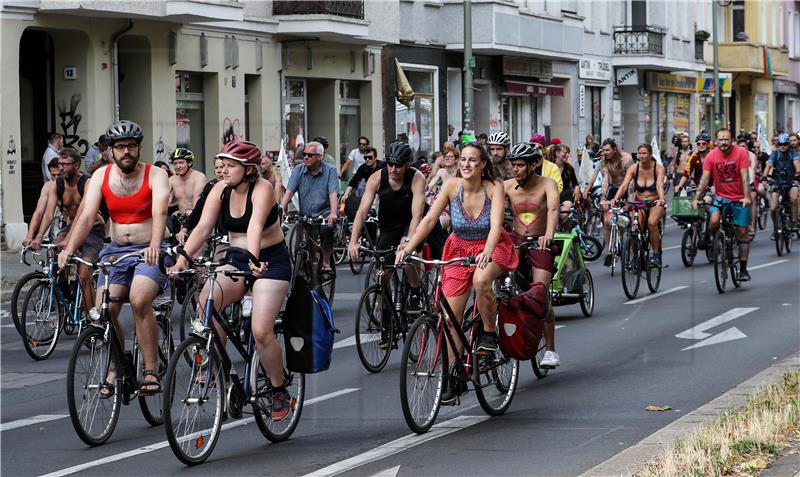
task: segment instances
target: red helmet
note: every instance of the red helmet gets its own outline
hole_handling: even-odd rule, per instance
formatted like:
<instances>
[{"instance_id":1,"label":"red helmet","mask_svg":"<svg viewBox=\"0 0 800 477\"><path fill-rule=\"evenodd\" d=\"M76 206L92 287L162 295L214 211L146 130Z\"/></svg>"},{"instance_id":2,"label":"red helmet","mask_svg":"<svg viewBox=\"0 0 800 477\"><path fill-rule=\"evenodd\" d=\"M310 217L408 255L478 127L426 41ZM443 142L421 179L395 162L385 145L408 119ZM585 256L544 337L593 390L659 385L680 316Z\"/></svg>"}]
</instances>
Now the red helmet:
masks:
<instances>
[{"instance_id":1,"label":"red helmet","mask_svg":"<svg viewBox=\"0 0 800 477\"><path fill-rule=\"evenodd\" d=\"M234 160L246 165L251 165L260 166L261 160L261 152L257 145L251 142L244 140L235 140L224 145L221 150L216 156L217 158Z\"/></svg>"}]
</instances>

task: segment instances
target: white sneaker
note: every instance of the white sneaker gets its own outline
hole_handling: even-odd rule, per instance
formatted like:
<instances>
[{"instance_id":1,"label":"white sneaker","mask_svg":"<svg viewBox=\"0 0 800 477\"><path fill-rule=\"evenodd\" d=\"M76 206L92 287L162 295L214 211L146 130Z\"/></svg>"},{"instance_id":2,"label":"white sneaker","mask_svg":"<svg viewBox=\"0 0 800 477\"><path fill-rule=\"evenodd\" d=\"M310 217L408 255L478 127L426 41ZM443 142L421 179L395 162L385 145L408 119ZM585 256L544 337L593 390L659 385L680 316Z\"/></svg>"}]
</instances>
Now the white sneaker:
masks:
<instances>
[{"instance_id":1,"label":"white sneaker","mask_svg":"<svg viewBox=\"0 0 800 477\"><path fill-rule=\"evenodd\" d=\"M560 360L559 355L555 352L548 350L539 364L540 366L555 367L560 365Z\"/></svg>"}]
</instances>

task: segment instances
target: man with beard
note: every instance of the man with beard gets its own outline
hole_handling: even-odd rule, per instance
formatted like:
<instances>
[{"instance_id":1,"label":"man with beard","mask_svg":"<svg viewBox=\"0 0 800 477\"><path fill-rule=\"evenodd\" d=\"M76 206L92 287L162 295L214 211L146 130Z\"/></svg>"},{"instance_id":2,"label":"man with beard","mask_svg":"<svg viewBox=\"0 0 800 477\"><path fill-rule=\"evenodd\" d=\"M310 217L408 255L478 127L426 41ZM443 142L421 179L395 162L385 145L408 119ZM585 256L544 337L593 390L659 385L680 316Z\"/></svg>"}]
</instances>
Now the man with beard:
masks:
<instances>
[{"instance_id":1,"label":"man with beard","mask_svg":"<svg viewBox=\"0 0 800 477\"><path fill-rule=\"evenodd\" d=\"M510 163L506 157L510 144L510 138L505 132L499 131L491 134L488 139L488 149L492 157L492 164L497 178L501 180L506 180L515 177Z\"/></svg>"},{"instance_id":2,"label":"man with beard","mask_svg":"<svg viewBox=\"0 0 800 477\"><path fill-rule=\"evenodd\" d=\"M703 168L702 164L709 152L709 146L711 138L708 134L702 133L695 138L697 149L690 156L683 171L680 180L675 186L675 195L677 195L684 186L690 180L692 185L698 185L702 175Z\"/></svg>"},{"instance_id":3,"label":"man with beard","mask_svg":"<svg viewBox=\"0 0 800 477\"><path fill-rule=\"evenodd\" d=\"M692 152L690 137L683 133L680 137L680 145L676 152L676 155L670 165L670 179L672 179L673 183L677 183L685 170L690 156Z\"/></svg>"},{"instance_id":4,"label":"man with beard","mask_svg":"<svg viewBox=\"0 0 800 477\"><path fill-rule=\"evenodd\" d=\"M49 197L50 188L55 186L55 182L60 176L60 168L58 165L58 156L50 161L48 165L48 170L52 178L43 185L35 210L30 221L26 238L22 243L23 246L29 246L36 236L42 222L42 219L46 210ZM55 231L48 231L48 229L43 229L41 236L53 237ZM52 222L61 223L60 213L58 218L53 218Z\"/></svg>"},{"instance_id":5,"label":"man with beard","mask_svg":"<svg viewBox=\"0 0 800 477\"><path fill-rule=\"evenodd\" d=\"M110 270L110 295L115 298L128 296L135 321L137 338L140 345L144 363L144 381L139 389L139 395L150 395L161 391L158 370L158 332L152 308L153 301L166 285L166 277L158 266L159 255L166 247L164 237L170 189L166 171L139 160L143 133L139 124L124 120L111 124L106 134L113 152L114 164L102 167L91 178L83 201L82 208L75 221L67 244L58 257L59 266L63 267L69 258L86 239L100 209L101 202L105 202L109 213L111 242L101 250L100 259L104 261L133 252L141 252L142 263L135 256L117 263ZM122 305L118 300L110 303L110 313L121 343L125 341L124 331L117 320ZM98 288L96 296L97 304L101 303L103 288ZM106 380L109 384L116 379L116 373L112 370ZM113 389L103 389L101 395L113 395ZM104 280L102 271L97 284L103 286Z\"/></svg>"},{"instance_id":6,"label":"man with beard","mask_svg":"<svg viewBox=\"0 0 800 477\"><path fill-rule=\"evenodd\" d=\"M49 188L47 205L39 231L35 239L31 242L31 246L34 250L38 250L43 239L43 233L51 226L58 205L64 225L56 235L54 243L61 245L67 241L72 226L79 212L85 192L86 183L89 177L80 173L81 156L74 148L66 147L58 151L59 176L54 186ZM101 214L97 212L88 224L90 231L78 249L79 254L83 259L94 262L98 259L105 235L105 223ZM83 296L88 297L94 296L91 281L93 270L81 264L78 268L78 276ZM84 300L84 306L87 313L91 307L90 300Z\"/></svg>"}]
</instances>

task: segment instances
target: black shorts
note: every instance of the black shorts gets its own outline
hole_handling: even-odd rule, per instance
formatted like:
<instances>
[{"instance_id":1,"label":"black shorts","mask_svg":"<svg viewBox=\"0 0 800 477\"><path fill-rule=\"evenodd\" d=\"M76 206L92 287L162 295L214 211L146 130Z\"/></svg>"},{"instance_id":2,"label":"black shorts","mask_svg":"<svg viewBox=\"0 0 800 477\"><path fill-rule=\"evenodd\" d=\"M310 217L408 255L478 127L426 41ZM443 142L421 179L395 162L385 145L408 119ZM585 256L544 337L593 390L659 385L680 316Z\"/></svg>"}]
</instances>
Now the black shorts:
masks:
<instances>
[{"instance_id":1,"label":"black shorts","mask_svg":"<svg viewBox=\"0 0 800 477\"><path fill-rule=\"evenodd\" d=\"M379 227L379 233L375 248L378 250L395 249L401 244L402 239L406 234L406 228L404 224L399 226L385 227ZM417 247L417 252L422 252L424 242Z\"/></svg>"},{"instance_id":2,"label":"black shorts","mask_svg":"<svg viewBox=\"0 0 800 477\"><path fill-rule=\"evenodd\" d=\"M247 282L250 287L255 280L262 279L269 279L287 281L291 281L292 271L292 267L287 247L283 241L279 243L260 250L259 257L259 261L268 263L267 269L264 274L258 277L248 277ZM250 269L248 256L241 249L235 248L228 249L227 263L242 271L249 271Z\"/></svg>"}]
</instances>

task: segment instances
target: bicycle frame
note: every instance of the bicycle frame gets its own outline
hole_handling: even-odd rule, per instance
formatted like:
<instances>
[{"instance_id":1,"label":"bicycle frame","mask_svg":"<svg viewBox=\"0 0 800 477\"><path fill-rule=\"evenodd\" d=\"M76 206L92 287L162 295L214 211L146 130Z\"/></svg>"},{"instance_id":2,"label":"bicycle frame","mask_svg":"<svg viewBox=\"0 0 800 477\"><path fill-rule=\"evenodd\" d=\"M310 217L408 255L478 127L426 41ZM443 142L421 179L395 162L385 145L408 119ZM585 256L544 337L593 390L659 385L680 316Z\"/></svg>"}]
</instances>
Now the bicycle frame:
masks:
<instances>
[{"instance_id":1,"label":"bicycle frame","mask_svg":"<svg viewBox=\"0 0 800 477\"><path fill-rule=\"evenodd\" d=\"M560 247L559 254L556 258L556 272L554 273L550 283L550 293L554 300L554 306L560 299L576 299L581 297L581 294L573 294L564 289L565 270L565 266L572 252L576 266L575 273L585 268L585 264L579 243L580 237L574 228L570 233L558 232L554 234L553 241L558 242Z\"/></svg>"}]
</instances>

